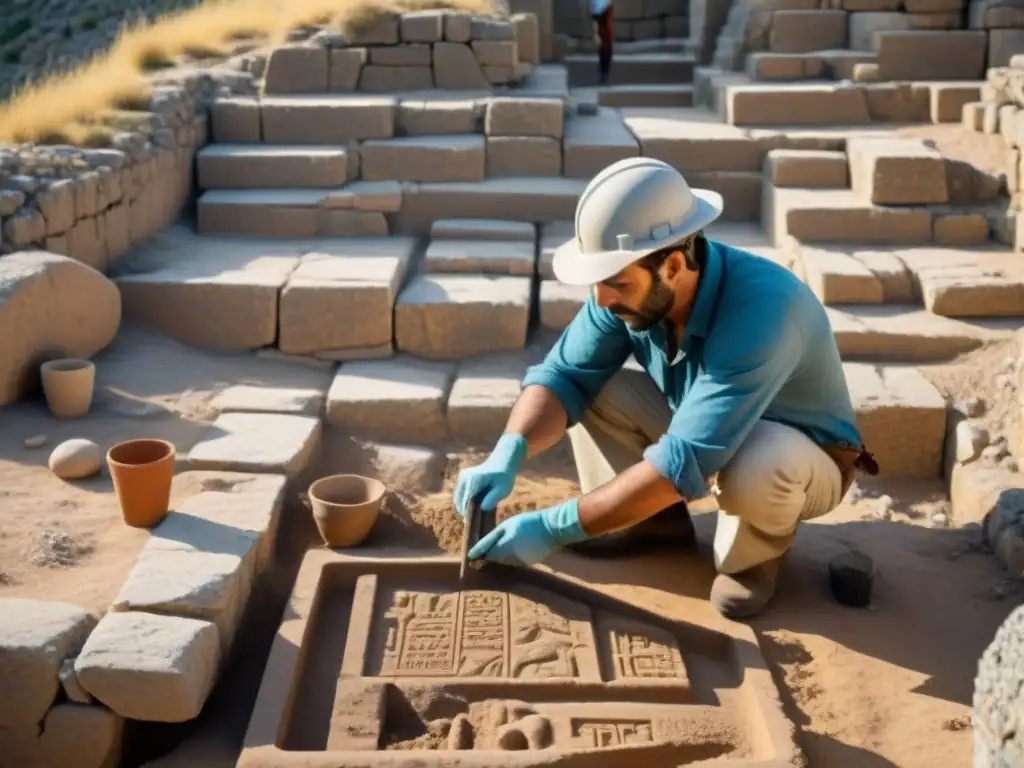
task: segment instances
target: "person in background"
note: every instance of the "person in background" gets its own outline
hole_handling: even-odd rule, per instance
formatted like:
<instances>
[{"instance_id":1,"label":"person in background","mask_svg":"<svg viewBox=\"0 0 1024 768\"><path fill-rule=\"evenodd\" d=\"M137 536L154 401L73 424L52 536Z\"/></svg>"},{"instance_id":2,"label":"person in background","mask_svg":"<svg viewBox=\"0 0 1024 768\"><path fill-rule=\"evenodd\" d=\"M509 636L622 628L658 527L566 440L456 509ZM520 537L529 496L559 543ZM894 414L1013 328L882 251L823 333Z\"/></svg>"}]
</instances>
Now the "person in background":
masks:
<instances>
[{"instance_id":1,"label":"person in background","mask_svg":"<svg viewBox=\"0 0 1024 768\"><path fill-rule=\"evenodd\" d=\"M609 75L613 52L614 31L613 14L613 0L588 0L591 15L596 27L599 40L599 85L604 86L609 85Z\"/></svg>"}]
</instances>

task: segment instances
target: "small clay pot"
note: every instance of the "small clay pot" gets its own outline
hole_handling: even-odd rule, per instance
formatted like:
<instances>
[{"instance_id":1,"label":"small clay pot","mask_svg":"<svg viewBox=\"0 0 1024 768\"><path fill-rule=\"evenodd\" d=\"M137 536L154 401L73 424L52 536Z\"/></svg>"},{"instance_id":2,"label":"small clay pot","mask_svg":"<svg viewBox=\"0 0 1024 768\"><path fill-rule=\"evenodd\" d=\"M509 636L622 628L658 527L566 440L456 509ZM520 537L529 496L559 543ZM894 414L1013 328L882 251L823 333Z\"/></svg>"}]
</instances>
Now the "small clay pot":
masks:
<instances>
[{"instance_id":1,"label":"small clay pot","mask_svg":"<svg viewBox=\"0 0 1024 768\"><path fill-rule=\"evenodd\" d=\"M325 477L314 482L308 489L314 520L325 543L332 548L354 547L366 538L377 519L385 501L386 488L380 481L356 475L345 474Z\"/></svg>"},{"instance_id":2,"label":"small clay pot","mask_svg":"<svg viewBox=\"0 0 1024 768\"><path fill-rule=\"evenodd\" d=\"M61 419L72 419L82 417L88 413L93 399L95 376L95 364L88 360L69 358L48 361L42 364L40 370L43 390L49 409L54 416Z\"/></svg>"},{"instance_id":3,"label":"small clay pot","mask_svg":"<svg viewBox=\"0 0 1024 768\"><path fill-rule=\"evenodd\" d=\"M133 527L152 528L163 520L169 509L171 487L175 468L176 447L167 441L155 439L137 439L123 442L111 447L107 454L107 462L121 511L126 524Z\"/></svg>"}]
</instances>

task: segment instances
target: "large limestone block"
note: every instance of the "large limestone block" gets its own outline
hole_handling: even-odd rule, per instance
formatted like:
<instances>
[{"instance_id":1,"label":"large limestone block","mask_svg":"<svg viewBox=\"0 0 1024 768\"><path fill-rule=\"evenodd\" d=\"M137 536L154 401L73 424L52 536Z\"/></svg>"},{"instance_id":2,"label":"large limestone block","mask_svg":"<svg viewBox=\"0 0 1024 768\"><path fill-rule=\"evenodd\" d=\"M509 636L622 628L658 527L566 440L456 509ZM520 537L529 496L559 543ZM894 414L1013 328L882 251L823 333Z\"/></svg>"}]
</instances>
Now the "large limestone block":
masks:
<instances>
[{"instance_id":1,"label":"large limestone block","mask_svg":"<svg viewBox=\"0 0 1024 768\"><path fill-rule=\"evenodd\" d=\"M389 180L431 182L481 181L484 177L486 164L485 137L476 135L439 135L406 137L377 141L364 141L360 148L362 168L362 178L368 180Z\"/></svg>"},{"instance_id":2,"label":"large limestone block","mask_svg":"<svg viewBox=\"0 0 1024 768\"><path fill-rule=\"evenodd\" d=\"M981 83L935 83L929 84L930 96L930 111L932 123L952 123L961 122L964 106L970 103L980 101Z\"/></svg>"},{"instance_id":3,"label":"large limestone block","mask_svg":"<svg viewBox=\"0 0 1024 768\"><path fill-rule=\"evenodd\" d=\"M209 406L217 413L236 412L281 413L314 416L318 415L323 407L325 392L315 388L288 388L247 385L236 385L221 391Z\"/></svg>"},{"instance_id":4,"label":"large limestone block","mask_svg":"<svg viewBox=\"0 0 1024 768\"><path fill-rule=\"evenodd\" d=\"M740 171L760 171L767 148L763 142L753 140L749 132L735 126L724 124L712 114L679 117L641 112L626 115L624 121L629 131L638 139L641 149L640 154L667 162L684 173L725 170ZM585 122L581 117L567 123L567 138L570 134L571 126Z\"/></svg>"},{"instance_id":5,"label":"large limestone block","mask_svg":"<svg viewBox=\"0 0 1024 768\"><path fill-rule=\"evenodd\" d=\"M197 231L203 235L241 235L274 238L289 237L293 238L314 237L322 232L326 220L322 205L327 195L323 190L288 188L284 189L215 189L204 192L197 201Z\"/></svg>"},{"instance_id":6,"label":"large limestone block","mask_svg":"<svg viewBox=\"0 0 1024 768\"><path fill-rule=\"evenodd\" d=\"M44 359L52 357L91 357L111 343L120 325L122 306L117 286L96 270L67 257L40 251L14 252L0 258L0 359L0 406L14 402L39 388L38 365Z\"/></svg>"},{"instance_id":7,"label":"large limestone block","mask_svg":"<svg viewBox=\"0 0 1024 768\"><path fill-rule=\"evenodd\" d=\"M188 453L189 468L279 474L293 477L305 470L319 450L322 432L320 420L314 417L282 414L242 413L225 413L220 415Z\"/></svg>"},{"instance_id":8,"label":"large limestone block","mask_svg":"<svg viewBox=\"0 0 1024 768\"><path fill-rule=\"evenodd\" d=\"M360 436L407 444L431 444L444 439L448 433L444 409L454 373L453 365L400 356L390 360L344 363L337 373L327 395L327 420L330 425Z\"/></svg>"},{"instance_id":9,"label":"large limestone block","mask_svg":"<svg viewBox=\"0 0 1024 768\"><path fill-rule=\"evenodd\" d=\"M879 305L847 305L840 308L827 306L826 310L841 356L851 359L872 359L905 364L909 362L921 363L947 361L959 355L980 347L985 341L985 332L974 325L936 316L924 310L905 306L883 304Z\"/></svg>"},{"instance_id":10,"label":"large limestone block","mask_svg":"<svg viewBox=\"0 0 1024 768\"><path fill-rule=\"evenodd\" d=\"M67 702L57 705L47 713L38 742L40 762L39 768L58 768L65 766L79 768L114 768L120 764L125 719L103 706L90 706ZM20 768L30 768L22 763Z\"/></svg>"},{"instance_id":11,"label":"large limestone block","mask_svg":"<svg viewBox=\"0 0 1024 768\"><path fill-rule=\"evenodd\" d=\"M540 55L539 51L540 37L537 16L527 13L516 13L510 19L514 26L519 61L528 63L537 66L540 62Z\"/></svg>"},{"instance_id":12,"label":"large limestone block","mask_svg":"<svg viewBox=\"0 0 1024 768\"><path fill-rule=\"evenodd\" d=\"M220 143L209 145L196 154L197 184L202 189L227 188L288 188L300 185L305 188L339 187L355 176L357 161L350 150L340 147L254 145Z\"/></svg>"},{"instance_id":13,"label":"large limestone block","mask_svg":"<svg viewBox=\"0 0 1024 768\"><path fill-rule=\"evenodd\" d=\"M424 259L424 271L432 273L476 274L513 275L532 276L535 268L535 246L533 242L444 239L434 239L428 247Z\"/></svg>"},{"instance_id":14,"label":"large limestone block","mask_svg":"<svg viewBox=\"0 0 1024 768\"><path fill-rule=\"evenodd\" d=\"M987 266L983 260L980 264L932 268L920 270L918 276L922 299L926 308L935 314L947 317L1021 317L1024 313L1024 266L1015 269L997 265Z\"/></svg>"},{"instance_id":15,"label":"large limestone block","mask_svg":"<svg viewBox=\"0 0 1024 768\"><path fill-rule=\"evenodd\" d=\"M312 44L297 44L278 47L271 54L267 63L264 84L264 94L311 94L322 93L327 90L328 76L328 50L325 46Z\"/></svg>"},{"instance_id":16,"label":"large limestone block","mask_svg":"<svg viewBox=\"0 0 1024 768\"><path fill-rule=\"evenodd\" d=\"M444 27L444 12L440 10L429 10L406 13L402 14L400 21L400 34L403 41L413 43L434 43L439 42L443 39Z\"/></svg>"},{"instance_id":17,"label":"large limestone block","mask_svg":"<svg viewBox=\"0 0 1024 768\"><path fill-rule=\"evenodd\" d=\"M137 251L116 281L123 297L126 316L153 326L180 342L199 348L218 350L255 349L273 344L277 336L278 318L278 295L298 261L300 247L296 243L197 237L180 229L162 234Z\"/></svg>"},{"instance_id":18,"label":"large limestone block","mask_svg":"<svg viewBox=\"0 0 1024 768\"><path fill-rule=\"evenodd\" d=\"M392 315L397 294L417 247L413 238L391 238L342 240L330 243L303 257L281 292L279 310L280 314L279 349L290 354L306 354L321 351L375 346L390 343L392 336Z\"/></svg>"},{"instance_id":19,"label":"large limestone block","mask_svg":"<svg viewBox=\"0 0 1024 768\"><path fill-rule=\"evenodd\" d=\"M822 303L831 304L851 303L856 304L878 304L884 302L884 290L881 280L862 262L845 252L805 246L801 248L800 259L802 270L802 277Z\"/></svg>"},{"instance_id":20,"label":"large limestone block","mask_svg":"<svg viewBox=\"0 0 1024 768\"><path fill-rule=\"evenodd\" d=\"M489 136L544 136L561 139L564 132L564 106L562 101L557 99L506 97L496 97L488 101L485 118L485 133Z\"/></svg>"},{"instance_id":21,"label":"large limestone block","mask_svg":"<svg viewBox=\"0 0 1024 768\"><path fill-rule=\"evenodd\" d=\"M776 10L771 16L771 29L769 35L769 46L771 51L779 53L808 53L818 51L844 48L846 44L847 24L847 12L838 10Z\"/></svg>"},{"instance_id":22,"label":"large limestone block","mask_svg":"<svg viewBox=\"0 0 1024 768\"><path fill-rule=\"evenodd\" d=\"M357 90L362 70L368 59L368 50L364 48L343 48L330 50L328 85L328 92L351 92Z\"/></svg>"},{"instance_id":23,"label":"large limestone block","mask_svg":"<svg viewBox=\"0 0 1024 768\"><path fill-rule=\"evenodd\" d=\"M435 84L438 89L447 90L488 90L490 85L476 56L470 47L460 42L440 42L433 45L433 67Z\"/></svg>"},{"instance_id":24,"label":"large limestone block","mask_svg":"<svg viewBox=\"0 0 1024 768\"><path fill-rule=\"evenodd\" d=\"M369 93L393 93L409 91L431 90L434 86L434 79L432 70L428 61L425 65L411 66L386 65L368 64L361 69L358 90Z\"/></svg>"},{"instance_id":25,"label":"large limestone block","mask_svg":"<svg viewBox=\"0 0 1024 768\"><path fill-rule=\"evenodd\" d=\"M866 99L859 89L834 85L737 85L726 87L725 108L727 122L734 125L767 126L808 125L863 125L871 122Z\"/></svg>"},{"instance_id":26,"label":"large limestone block","mask_svg":"<svg viewBox=\"0 0 1024 768\"><path fill-rule=\"evenodd\" d=\"M932 478L941 476L943 442L946 429L946 404L941 394L918 369L911 367L862 364L843 364L857 416L858 425L868 450L873 452L879 464L881 476L898 476L910 478Z\"/></svg>"},{"instance_id":27,"label":"large limestone block","mask_svg":"<svg viewBox=\"0 0 1024 768\"><path fill-rule=\"evenodd\" d=\"M534 243L538 237L536 227L533 223L508 221L497 219L443 219L434 222L430 234L431 240L475 240L525 242Z\"/></svg>"},{"instance_id":28,"label":"large limestone block","mask_svg":"<svg viewBox=\"0 0 1024 768\"><path fill-rule=\"evenodd\" d=\"M562 172L562 141L548 137L532 136L494 136L486 138L486 174L489 178L508 177L543 177L560 176Z\"/></svg>"},{"instance_id":29,"label":"large limestone block","mask_svg":"<svg viewBox=\"0 0 1024 768\"><path fill-rule=\"evenodd\" d=\"M93 631L75 662L75 669L81 683L91 695L122 717L143 721L164 722L187 722L199 714L217 678L221 660L217 626L207 621L137 612L111 612L104 616Z\"/></svg>"},{"instance_id":30,"label":"large limestone block","mask_svg":"<svg viewBox=\"0 0 1024 768\"><path fill-rule=\"evenodd\" d=\"M586 302L591 294L588 286L578 286L566 285L554 279L545 279L540 282L539 293L539 313L541 325L552 330L561 331L569 325Z\"/></svg>"},{"instance_id":31,"label":"large limestone block","mask_svg":"<svg viewBox=\"0 0 1024 768\"><path fill-rule=\"evenodd\" d=\"M868 138L848 140L847 151L850 161L851 186L854 191L864 195L876 205L900 205L946 203L949 199L946 177L946 167L942 155L935 149L913 140L882 140Z\"/></svg>"},{"instance_id":32,"label":"large limestone block","mask_svg":"<svg viewBox=\"0 0 1024 768\"><path fill-rule=\"evenodd\" d=\"M503 355L497 355L463 361L460 365L448 399L447 413L450 431L453 436L468 444L492 444L503 432L510 413L520 393L521 383L526 371L526 362L518 357Z\"/></svg>"},{"instance_id":33,"label":"large limestone block","mask_svg":"<svg viewBox=\"0 0 1024 768\"><path fill-rule=\"evenodd\" d=\"M213 141L220 143L258 143L261 139L260 103L254 98L217 98L210 107L211 126Z\"/></svg>"},{"instance_id":34,"label":"large limestone block","mask_svg":"<svg viewBox=\"0 0 1024 768\"><path fill-rule=\"evenodd\" d=\"M96 624L96 619L84 609L66 602L6 598L0 600L0 688L4 693L0 698L0 729L36 727L53 703L60 687L59 672L63 659L80 648Z\"/></svg>"},{"instance_id":35,"label":"large limestone block","mask_svg":"<svg viewBox=\"0 0 1024 768\"><path fill-rule=\"evenodd\" d=\"M395 310L395 339L399 349L425 358L456 359L492 351L518 349L525 346L531 299L531 279L522 277L422 275L413 280L400 294Z\"/></svg>"},{"instance_id":36,"label":"large limestone block","mask_svg":"<svg viewBox=\"0 0 1024 768\"><path fill-rule=\"evenodd\" d=\"M478 124L482 115L482 107L478 102L471 99L449 100L403 100L398 105L397 120L399 131L403 136L416 136L434 134L470 134L478 132Z\"/></svg>"},{"instance_id":37,"label":"large limestone block","mask_svg":"<svg viewBox=\"0 0 1024 768\"><path fill-rule=\"evenodd\" d=\"M575 231L574 222L562 220L549 222L542 226L538 251L538 265L537 269L539 277L543 280L551 280L555 279L553 268L554 254L558 247L575 237Z\"/></svg>"},{"instance_id":38,"label":"large limestone block","mask_svg":"<svg viewBox=\"0 0 1024 768\"><path fill-rule=\"evenodd\" d=\"M511 0L509 7L514 14L531 13L537 17L538 36L538 53L539 61L544 62L553 60L554 8L553 0Z\"/></svg>"},{"instance_id":39,"label":"large limestone block","mask_svg":"<svg viewBox=\"0 0 1024 768\"><path fill-rule=\"evenodd\" d=\"M393 137L397 102L393 96L332 95L319 97L315 96L265 97L261 101L262 135L265 142L279 144L323 144L337 145L353 141Z\"/></svg>"},{"instance_id":40,"label":"large limestone block","mask_svg":"<svg viewBox=\"0 0 1024 768\"><path fill-rule=\"evenodd\" d=\"M637 139L628 129L616 111L602 107L595 116L579 117L566 121L564 128L563 151L563 172L566 177L591 179L604 168L620 160L640 156L640 149Z\"/></svg>"},{"instance_id":41,"label":"large limestone block","mask_svg":"<svg viewBox=\"0 0 1024 768\"><path fill-rule=\"evenodd\" d=\"M908 30L877 33L879 75L884 80L981 80L984 75L987 36L984 30Z\"/></svg>"},{"instance_id":42,"label":"large limestone block","mask_svg":"<svg viewBox=\"0 0 1024 768\"><path fill-rule=\"evenodd\" d=\"M845 153L838 151L783 149L772 149L766 156L765 171L772 184L777 187L846 189L848 185L848 161Z\"/></svg>"}]
</instances>

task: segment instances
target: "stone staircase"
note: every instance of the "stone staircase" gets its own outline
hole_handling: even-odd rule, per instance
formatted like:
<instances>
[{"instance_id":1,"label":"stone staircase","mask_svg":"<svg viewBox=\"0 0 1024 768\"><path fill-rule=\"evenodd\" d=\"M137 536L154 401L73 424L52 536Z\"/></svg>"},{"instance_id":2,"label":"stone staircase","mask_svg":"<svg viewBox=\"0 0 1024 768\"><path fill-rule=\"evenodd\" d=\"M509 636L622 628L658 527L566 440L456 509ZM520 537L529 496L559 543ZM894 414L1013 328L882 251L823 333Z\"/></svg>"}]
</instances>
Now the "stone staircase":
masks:
<instances>
[{"instance_id":1,"label":"stone staircase","mask_svg":"<svg viewBox=\"0 0 1024 768\"><path fill-rule=\"evenodd\" d=\"M598 58L596 53L579 53L567 55L563 62L569 76L569 85L576 90L576 95L607 107L690 107L693 101L692 79L695 64L693 56L685 52L685 40L667 38L659 41L645 41L638 43L616 43L608 86L598 87Z\"/></svg>"}]
</instances>

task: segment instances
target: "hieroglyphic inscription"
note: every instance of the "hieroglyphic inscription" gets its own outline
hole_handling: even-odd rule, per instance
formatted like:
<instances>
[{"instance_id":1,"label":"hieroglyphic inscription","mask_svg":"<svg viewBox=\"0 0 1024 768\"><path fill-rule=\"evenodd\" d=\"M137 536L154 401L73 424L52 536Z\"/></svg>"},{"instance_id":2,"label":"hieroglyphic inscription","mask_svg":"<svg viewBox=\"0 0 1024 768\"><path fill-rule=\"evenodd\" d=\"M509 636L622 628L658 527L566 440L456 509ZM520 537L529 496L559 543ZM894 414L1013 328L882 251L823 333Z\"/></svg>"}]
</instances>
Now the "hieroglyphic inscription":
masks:
<instances>
[{"instance_id":1,"label":"hieroglyphic inscription","mask_svg":"<svg viewBox=\"0 0 1024 768\"><path fill-rule=\"evenodd\" d=\"M659 627L621 617L601 615L600 626L611 657L614 679L664 679L688 681L688 674L676 640L670 633Z\"/></svg>"},{"instance_id":2,"label":"hieroglyphic inscription","mask_svg":"<svg viewBox=\"0 0 1024 768\"><path fill-rule=\"evenodd\" d=\"M601 748L640 743L648 743L653 741L652 723L648 720L633 720L629 719L617 720L572 720L572 735L579 740L579 746L586 748Z\"/></svg>"},{"instance_id":3,"label":"hieroglyphic inscription","mask_svg":"<svg viewBox=\"0 0 1024 768\"><path fill-rule=\"evenodd\" d=\"M434 594L402 590L394 592L391 606L382 617L384 637L379 674L384 677L455 676L505 678L568 678L600 680L588 610L585 606L576 609L585 619L569 618L543 601L504 592L479 590L448 594Z\"/></svg>"}]
</instances>

